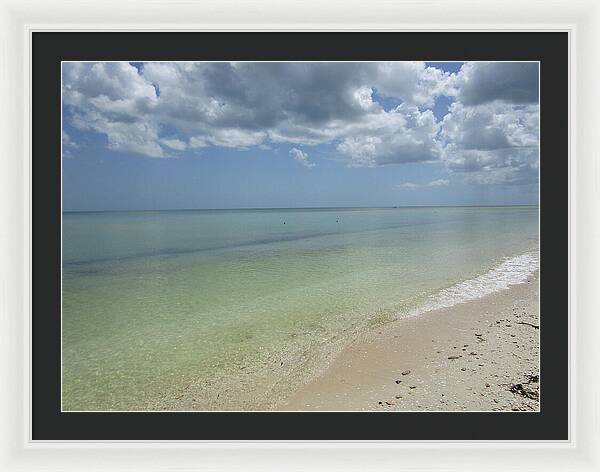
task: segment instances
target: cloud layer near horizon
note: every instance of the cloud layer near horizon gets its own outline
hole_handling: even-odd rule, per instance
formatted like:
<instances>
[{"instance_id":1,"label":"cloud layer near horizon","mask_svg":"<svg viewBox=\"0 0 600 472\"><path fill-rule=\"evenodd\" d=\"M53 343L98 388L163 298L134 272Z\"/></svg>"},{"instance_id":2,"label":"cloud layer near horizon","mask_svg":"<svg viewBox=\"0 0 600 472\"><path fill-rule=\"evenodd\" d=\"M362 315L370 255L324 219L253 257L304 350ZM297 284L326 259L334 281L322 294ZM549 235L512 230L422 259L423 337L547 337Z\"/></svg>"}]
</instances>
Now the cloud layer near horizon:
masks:
<instances>
[{"instance_id":1,"label":"cloud layer near horizon","mask_svg":"<svg viewBox=\"0 0 600 472\"><path fill-rule=\"evenodd\" d=\"M63 63L63 99L69 124L76 128L105 135L108 149L157 158L175 157L185 152L209 149L213 146L241 149L283 145L293 146L288 155L307 168L316 166L305 148L324 144L331 145L348 166L374 166L420 162L441 162L449 173L477 183L523 184L537 182L539 119L537 63L465 63L459 72L451 74L421 62L363 63L150 63L134 65L126 62L102 63ZM448 97L452 102L446 115L437 120L433 110L437 97Z\"/></svg>"}]
</instances>

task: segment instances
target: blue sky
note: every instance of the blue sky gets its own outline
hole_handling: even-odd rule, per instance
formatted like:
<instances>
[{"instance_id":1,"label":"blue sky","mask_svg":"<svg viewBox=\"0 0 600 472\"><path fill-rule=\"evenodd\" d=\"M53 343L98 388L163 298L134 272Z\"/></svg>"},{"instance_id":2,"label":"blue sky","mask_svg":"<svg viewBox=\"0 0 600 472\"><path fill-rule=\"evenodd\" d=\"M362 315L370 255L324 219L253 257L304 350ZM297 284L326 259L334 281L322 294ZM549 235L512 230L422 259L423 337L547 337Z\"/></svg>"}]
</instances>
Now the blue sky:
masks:
<instances>
[{"instance_id":1,"label":"blue sky","mask_svg":"<svg viewBox=\"0 0 600 472\"><path fill-rule=\"evenodd\" d=\"M539 130L538 63L129 63L63 63L63 211L194 208L536 204L538 200Z\"/></svg>"}]
</instances>

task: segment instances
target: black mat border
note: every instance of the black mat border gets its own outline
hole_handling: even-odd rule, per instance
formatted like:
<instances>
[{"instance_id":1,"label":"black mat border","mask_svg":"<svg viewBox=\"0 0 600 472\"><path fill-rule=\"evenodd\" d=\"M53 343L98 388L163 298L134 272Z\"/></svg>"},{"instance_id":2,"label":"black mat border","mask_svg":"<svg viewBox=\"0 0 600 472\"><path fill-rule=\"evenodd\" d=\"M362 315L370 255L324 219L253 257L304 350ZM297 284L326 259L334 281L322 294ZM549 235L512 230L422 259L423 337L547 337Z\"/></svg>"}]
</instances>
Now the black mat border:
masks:
<instances>
[{"instance_id":1,"label":"black mat border","mask_svg":"<svg viewBox=\"0 0 600 472\"><path fill-rule=\"evenodd\" d=\"M33 36L33 144L33 216L32 425L33 440L354 440L568 440L568 34L559 32L503 33L163 33L144 32L116 33L35 32ZM418 60L439 61L462 60L541 60L541 225L542 387L541 412L467 413L60 413L60 140L60 60Z\"/></svg>"}]
</instances>

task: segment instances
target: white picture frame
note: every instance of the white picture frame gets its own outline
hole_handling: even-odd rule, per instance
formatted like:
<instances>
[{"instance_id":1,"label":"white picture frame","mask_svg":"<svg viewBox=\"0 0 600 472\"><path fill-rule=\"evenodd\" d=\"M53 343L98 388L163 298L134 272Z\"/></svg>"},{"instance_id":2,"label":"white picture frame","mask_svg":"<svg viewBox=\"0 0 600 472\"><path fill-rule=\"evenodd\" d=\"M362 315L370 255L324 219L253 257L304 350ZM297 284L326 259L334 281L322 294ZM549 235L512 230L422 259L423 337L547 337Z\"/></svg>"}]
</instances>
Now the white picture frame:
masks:
<instances>
[{"instance_id":1,"label":"white picture frame","mask_svg":"<svg viewBox=\"0 0 600 472\"><path fill-rule=\"evenodd\" d=\"M410 470L600 470L600 381L598 375L600 322L597 289L600 261L600 164L595 137L600 127L600 87L600 3L592 0L474 2L466 0L416 2L356 1L302 1L252 0L243 3L223 0L181 1L106 0L102 2L63 0L0 0L0 222L0 445L0 471L157 470ZM31 32L36 31L65 31L96 31L438 31L568 31L570 38L570 145L569 159L570 321L570 440L545 442L434 442L370 441L210 442L44 442L31 440L30 379L31 251Z\"/></svg>"}]
</instances>

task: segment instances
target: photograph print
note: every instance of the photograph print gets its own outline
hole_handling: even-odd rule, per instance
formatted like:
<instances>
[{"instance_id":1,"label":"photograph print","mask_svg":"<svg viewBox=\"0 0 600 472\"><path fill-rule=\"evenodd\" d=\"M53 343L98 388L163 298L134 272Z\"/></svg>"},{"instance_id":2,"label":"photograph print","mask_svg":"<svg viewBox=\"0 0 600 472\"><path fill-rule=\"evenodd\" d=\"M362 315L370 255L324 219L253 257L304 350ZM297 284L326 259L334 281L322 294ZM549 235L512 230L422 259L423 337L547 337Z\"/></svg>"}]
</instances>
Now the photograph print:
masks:
<instances>
[{"instance_id":1,"label":"photograph print","mask_svg":"<svg viewBox=\"0 0 600 472\"><path fill-rule=\"evenodd\" d=\"M66 62L62 62L62 239L61 406L63 411L186 412L385 412L540 411L539 196L540 144L540 62Z\"/></svg>"}]
</instances>

